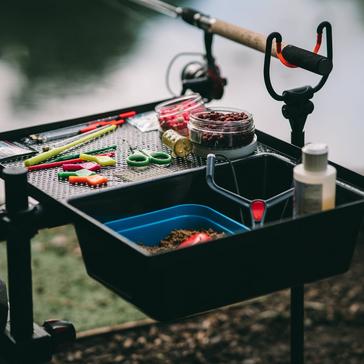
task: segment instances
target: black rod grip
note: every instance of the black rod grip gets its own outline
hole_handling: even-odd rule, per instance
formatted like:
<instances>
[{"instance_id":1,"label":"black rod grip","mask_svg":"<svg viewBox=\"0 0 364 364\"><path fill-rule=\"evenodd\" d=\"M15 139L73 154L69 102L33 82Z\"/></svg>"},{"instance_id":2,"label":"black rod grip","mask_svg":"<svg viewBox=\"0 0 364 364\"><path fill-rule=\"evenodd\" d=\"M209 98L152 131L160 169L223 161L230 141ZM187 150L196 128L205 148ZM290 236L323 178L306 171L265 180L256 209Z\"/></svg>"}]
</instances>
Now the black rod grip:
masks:
<instances>
[{"instance_id":1,"label":"black rod grip","mask_svg":"<svg viewBox=\"0 0 364 364\"><path fill-rule=\"evenodd\" d=\"M298 47L291 45L287 45L283 48L282 53L283 57L290 63L304 69L323 76L327 76L331 71L333 67L332 61L328 58L314 53Z\"/></svg>"}]
</instances>

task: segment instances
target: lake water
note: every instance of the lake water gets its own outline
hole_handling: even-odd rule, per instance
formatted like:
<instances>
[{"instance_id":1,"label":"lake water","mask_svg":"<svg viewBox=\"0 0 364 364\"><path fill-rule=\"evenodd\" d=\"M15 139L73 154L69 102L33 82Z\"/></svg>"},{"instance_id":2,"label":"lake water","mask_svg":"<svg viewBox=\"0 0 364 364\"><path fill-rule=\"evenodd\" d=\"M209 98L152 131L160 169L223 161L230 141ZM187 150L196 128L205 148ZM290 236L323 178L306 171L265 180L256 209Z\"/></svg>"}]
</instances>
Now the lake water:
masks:
<instances>
[{"instance_id":1,"label":"lake water","mask_svg":"<svg viewBox=\"0 0 364 364\"><path fill-rule=\"evenodd\" d=\"M202 35L200 31L180 21L129 6L127 0L71 1L52 2L40 0L33 2L3 2L0 16L0 132L26 126L67 119L161 99L169 96L165 84L165 71L170 60L176 53L186 51L201 52L203 48ZM265 34L275 31L281 32L286 42L310 49L314 46L316 26L323 20L329 20L333 26L334 48L334 69L325 87L314 97L315 111L308 119L306 126L306 141L323 141L330 146L330 159L364 174L364 122L362 114L364 75L364 1L314 0L241 1L236 0L183 1L183 3L225 20ZM264 87L262 54L221 38L215 37L214 53L228 84L224 98L218 104L243 108L253 113L257 128L285 140L289 140L290 130L288 122L281 116L281 104L271 99ZM319 77L302 70L289 70L273 60L272 71L274 85L280 90L316 83ZM171 76L173 88L179 92L178 76L183 64L196 58L185 57L176 64Z\"/></svg>"}]
</instances>

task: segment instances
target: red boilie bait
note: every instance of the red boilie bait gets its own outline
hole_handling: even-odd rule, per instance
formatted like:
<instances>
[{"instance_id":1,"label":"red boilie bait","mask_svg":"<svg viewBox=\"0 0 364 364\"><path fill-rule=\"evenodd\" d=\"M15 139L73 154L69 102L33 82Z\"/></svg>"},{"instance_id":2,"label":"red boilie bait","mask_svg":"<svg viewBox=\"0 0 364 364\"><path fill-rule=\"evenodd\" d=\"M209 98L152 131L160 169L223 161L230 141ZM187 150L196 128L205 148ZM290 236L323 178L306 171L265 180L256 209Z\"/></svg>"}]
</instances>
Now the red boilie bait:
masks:
<instances>
[{"instance_id":1,"label":"red boilie bait","mask_svg":"<svg viewBox=\"0 0 364 364\"><path fill-rule=\"evenodd\" d=\"M196 233L192 235L188 238L183 241L179 246L179 248L181 248L195 245L201 243L206 242L212 240L212 239L210 235L204 232L199 232L201 233Z\"/></svg>"}]
</instances>

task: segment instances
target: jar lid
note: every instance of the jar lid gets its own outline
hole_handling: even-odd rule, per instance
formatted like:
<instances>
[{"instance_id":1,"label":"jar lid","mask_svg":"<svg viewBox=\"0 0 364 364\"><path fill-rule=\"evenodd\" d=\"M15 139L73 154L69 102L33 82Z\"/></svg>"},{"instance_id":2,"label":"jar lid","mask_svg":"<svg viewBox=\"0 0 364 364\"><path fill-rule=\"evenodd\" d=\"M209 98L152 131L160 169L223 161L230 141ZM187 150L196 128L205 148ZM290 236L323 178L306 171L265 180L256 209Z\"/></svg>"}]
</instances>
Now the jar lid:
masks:
<instances>
[{"instance_id":1,"label":"jar lid","mask_svg":"<svg viewBox=\"0 0 364 364\"><path fill-rule=\"evenodd\" d=\"M315 172L323 171L326 169L328 162L328 146L323 143L309 143L302 148L302 157L304 168L307 170Z\"/></svg>"}]
</instances>

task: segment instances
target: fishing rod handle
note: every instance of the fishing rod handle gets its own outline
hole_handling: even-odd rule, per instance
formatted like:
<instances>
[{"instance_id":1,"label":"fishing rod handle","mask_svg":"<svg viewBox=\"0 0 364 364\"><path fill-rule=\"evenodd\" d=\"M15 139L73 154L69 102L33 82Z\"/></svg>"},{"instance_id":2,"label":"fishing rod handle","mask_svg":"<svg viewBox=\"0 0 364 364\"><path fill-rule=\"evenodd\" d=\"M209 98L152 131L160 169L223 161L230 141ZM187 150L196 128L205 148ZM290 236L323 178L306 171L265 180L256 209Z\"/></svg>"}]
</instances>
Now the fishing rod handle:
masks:
<instances>
[{"instance_id":1,"label":"fishing rod handle","mask_svg":"<svg viewBox=\"0 0 364 364\"><path fill-rule=\"evenodd\" d=\"M213 19L210 23L210 31L221 36L246 46L264 53L266 46L266 36L260 33L252 31L247 29L224 21L217 19ZM272 56L277 57L276 47L273 43L272 50ZM282 48L286 45L282 44Z\"/></svg>"},{"instance_id":2,"label":"fishing rod handle","mask_svg":"<svg viewBox=\"0 0 364 364\"><path fill-rule=\"evenodd\" d=\"M260 33L255 32L233 24L211 17L196 10L189 8L182 8L181 16L184 21L194 26L196 26L204 30L231 40L261 52L265 53L266 43L266 36ZM273 44L272 51L272 56L277 57L276 47Z\"/></svg>"},{"instance_id":3,"label":"fishing rod handle","mask_svg":"<svg viewBox=\"0 0 364 364\"><path fill-rule=\"evenodd\" d=\"M332 71L332 60L328 58L309 51L292 45L281 43L282 54L286 61L294 65L320 75L326 76ZM267 38L265 35L228 23L218 19L211 19L209 26L209 31L246 46L264 53L266 49L266 42ZM276 41L272 44L271 55L277 58L277 54Z\"/></svg>"}]
</instances>

